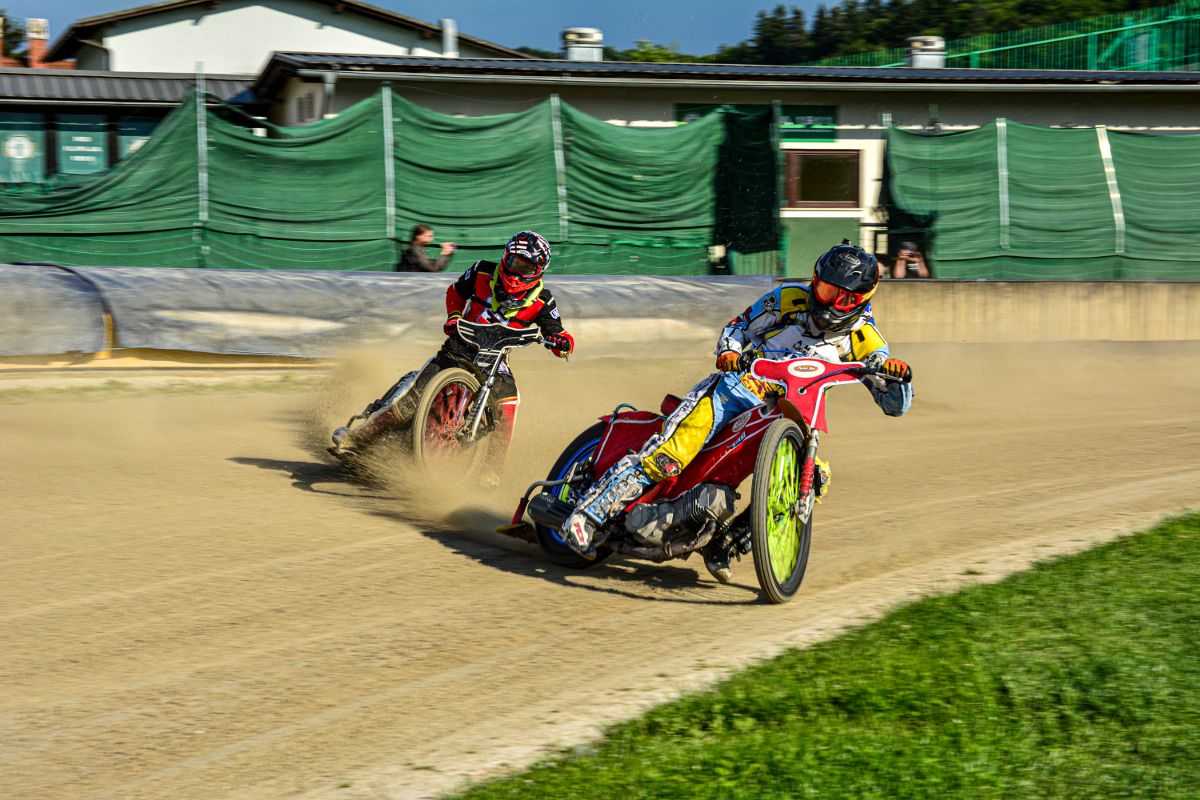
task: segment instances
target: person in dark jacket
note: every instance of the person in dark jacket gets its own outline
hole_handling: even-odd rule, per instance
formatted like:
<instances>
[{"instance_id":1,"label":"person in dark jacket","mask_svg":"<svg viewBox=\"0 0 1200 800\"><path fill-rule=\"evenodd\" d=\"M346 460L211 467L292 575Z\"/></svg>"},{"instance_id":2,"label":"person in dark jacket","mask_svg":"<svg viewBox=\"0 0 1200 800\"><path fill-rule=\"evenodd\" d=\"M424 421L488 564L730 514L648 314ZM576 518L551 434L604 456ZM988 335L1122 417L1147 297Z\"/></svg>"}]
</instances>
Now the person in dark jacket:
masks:
<instances>
[{"instance_id":1,"label":"person in dark jacket","mask_svg":"<svg viewBox=\"0 0 1200 800\"><path fill-rule=\"evenodd\" d=\"M440 253L436 261L431 260L424 248L432 244L435 234L431 226L424 224L418 224L413 228L411 241L409 246L396 266L395 271L402 272L440 272L446 268L456 248L456 244L452 242L446 242L440 245Z\"/></svg>"}]
</instances>

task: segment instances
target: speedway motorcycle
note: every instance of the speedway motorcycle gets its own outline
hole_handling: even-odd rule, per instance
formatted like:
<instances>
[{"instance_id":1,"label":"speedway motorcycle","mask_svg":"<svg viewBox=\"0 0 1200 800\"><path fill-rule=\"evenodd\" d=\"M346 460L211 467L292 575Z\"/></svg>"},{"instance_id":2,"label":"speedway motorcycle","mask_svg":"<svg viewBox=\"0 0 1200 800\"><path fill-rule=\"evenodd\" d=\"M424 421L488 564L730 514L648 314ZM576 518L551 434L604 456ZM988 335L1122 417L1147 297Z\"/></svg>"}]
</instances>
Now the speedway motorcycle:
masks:
<instances>
[{"instance_id":1,"label":"speedway motorcycle","mask_svg":"<svg viewBox=\"0 0 1200 800\"><path fill-rule=\"evenodd\" d=\"M511 524L498 531L538 544L552 563L583 569L613 554L659 562L688 556L707 547L721 547L732 556L752 555L758 582L770 603L784 603L797 592L805 573L812 533L814 504L829 490L829 470L816 454L822 435L827 432L824 396L831 387L867 381L880 389L887 383L901 380L860 362L836 362L805 356L777 360L759 358L743 364L754 378L779 386L778 395L730 420L679 474L661 481L611 519L597 534L601 543L595 560L588 560L568 548L560 529L586 490L623 456L640 450L682 400L667 394L658 413L622 404L578 436L561 454L546 479L532 484L521 499ZM750 505L735 515L736 487L753 475Z\"/></svg>"},{"instance_id":2,"label":"speedway motorcycle","mask_svg":"<svg viewBox=\"0 0 1200 800\"><path fill-rule=\"evenodd\" d=\"M378 399L332 433L333 445L327 451L347 465L353 466L368 452L387 442L400 443L407 447L416 466L420 468L453 466L454 470L467 479L477 477L486 457L486 439L497 425L497 409L489 402L495 381L508 351L533 344L547 344L536 328L515 328L502 324L482 324L459 320L455 328L461 339L479 348L471 360L461 359L456 367L439 370L432 357L421 369L407 373Z\"/></svg>"}]
</instances>

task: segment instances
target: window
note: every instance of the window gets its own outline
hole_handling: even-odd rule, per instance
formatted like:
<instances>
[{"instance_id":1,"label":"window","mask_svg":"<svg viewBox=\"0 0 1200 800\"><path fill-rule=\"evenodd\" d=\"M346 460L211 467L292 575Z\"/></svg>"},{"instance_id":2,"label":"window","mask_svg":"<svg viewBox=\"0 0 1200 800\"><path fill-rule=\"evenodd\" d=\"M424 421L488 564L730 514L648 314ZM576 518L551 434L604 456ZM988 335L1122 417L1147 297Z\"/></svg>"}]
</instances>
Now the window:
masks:
<instances>
[{"instance_id":1,"label":"window","mask_svg":"<svg viewBox=\"0 0 1200 800\"><path fill-rule=\"evenodd\" d=\"M315 104L315 99L313 94L308 91L296 97L296 120L297 124L305 124L316 119Z\"/></svg>"},{"instance_id":2,"label":"window","mask_svg":"<svg viewBox=\"0 0 1200 800\"><path fill-rule=\"evenodd\" d=\"M788 207L809 208L856 208L860 206L859 194L860 174L860 153L856 150L799 150L786 152L786 198Z\"/></svg>"}]
</instances>

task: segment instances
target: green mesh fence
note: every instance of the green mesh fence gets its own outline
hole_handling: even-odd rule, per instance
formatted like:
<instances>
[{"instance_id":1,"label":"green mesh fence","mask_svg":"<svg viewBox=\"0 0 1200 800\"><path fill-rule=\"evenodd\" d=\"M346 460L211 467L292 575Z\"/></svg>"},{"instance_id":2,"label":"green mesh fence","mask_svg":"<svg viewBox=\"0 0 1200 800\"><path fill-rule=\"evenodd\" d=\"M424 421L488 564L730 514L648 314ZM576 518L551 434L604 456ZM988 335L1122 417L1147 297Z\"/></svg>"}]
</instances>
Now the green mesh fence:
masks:
<instances>
[{"instance_id":1,"label":"green mesh fence","mask_svg":"<svg viewBox=\"0 0 1200 800\"><path fill-rule=\"evenodd\" d=\"M1169 70L1195 71L1200 68L1200 3L1194 1L1124 13L1099 16L1065 23L948 40L946 44L946 66L963 68L1146 71ZM901 47L825 59L810 63L815 66L897 67L906 65L906 50Z\"/></svg>"},{"instance_id":2,"label":"green mesh fence","mask_svg":"<svg viewBox=\"0 0 1200 800\"><path fill-rule=\"evenodd\" d=\"M191 96L162 123L147 144L108 173L77 187L35 194L0 192L0 260L45 260L78 265L374 270L391 270L417 222L435 226L439 238L461 244L453 266L465 267L471 256L495 258L512 232L531 227L555 244L555 271L567 274L621 273L691 275L709 272L708 247L716 242L749 253L779 253L777 154L769 116L719 112L693 124L665 129L629 129L601 122L553 98L525 112L472 118L451 117L417 106L385 89L337 117L301 127L266 127L268 136L254 135L265 124L224 105L208 110Z\"/></svg>"},{"instance_id":3,"label":"green mesh fence","mask_svg":"<svg viewBox=\"0 0 1200 800\"><path fill-rule=\"evenodd\" d=\"M890 129L882 200L893 228L925 228L927 248L937 276L945 278L1044 279L1200 279L1200 135L1153 135L1092 129L1039 128L1000 120L974 131L933 136Z\"/></svg>"}]
</instances>

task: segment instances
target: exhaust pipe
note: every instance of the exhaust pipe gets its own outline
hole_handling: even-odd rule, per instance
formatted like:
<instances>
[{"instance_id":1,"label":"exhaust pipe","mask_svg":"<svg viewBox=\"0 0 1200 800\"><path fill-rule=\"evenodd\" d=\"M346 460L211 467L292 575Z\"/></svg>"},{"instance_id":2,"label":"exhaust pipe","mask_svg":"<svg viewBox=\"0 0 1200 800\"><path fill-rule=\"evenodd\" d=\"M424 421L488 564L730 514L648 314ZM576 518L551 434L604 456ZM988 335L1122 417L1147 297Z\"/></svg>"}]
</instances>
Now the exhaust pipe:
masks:
<instances>
[{"instance_id":1,"label":"exhaust pipe","mask_svg":"<svg viewBox=\"0 0 1200 800\"><path fill-rule=\"evenodd\" d=\"M527 509L527 513L536 523L555 530L560 530L574 509L573 507L555 497L547 492L541 492L530 499Z\"/></svg>"}]
</instances>

